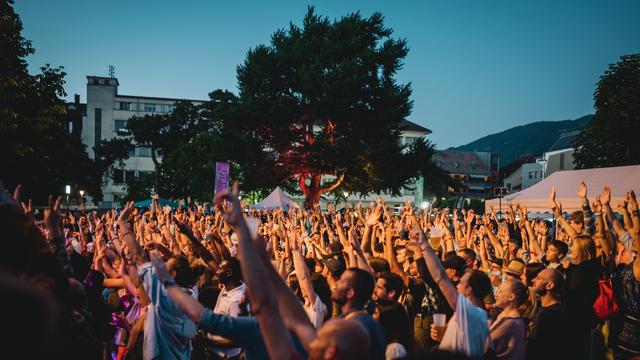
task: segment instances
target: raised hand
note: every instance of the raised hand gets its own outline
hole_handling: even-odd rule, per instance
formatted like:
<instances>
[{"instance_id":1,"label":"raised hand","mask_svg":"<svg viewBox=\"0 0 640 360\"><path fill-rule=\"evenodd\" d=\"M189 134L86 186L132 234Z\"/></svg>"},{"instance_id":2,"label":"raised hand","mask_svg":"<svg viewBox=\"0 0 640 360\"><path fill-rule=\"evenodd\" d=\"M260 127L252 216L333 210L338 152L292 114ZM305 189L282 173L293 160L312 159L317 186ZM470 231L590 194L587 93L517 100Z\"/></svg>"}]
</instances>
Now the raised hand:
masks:
<instances>
[{"instance_id":1,"label":"raised hand","mask_svg":"<svg viewBox=\"0 0 640 360\"><path fill-rule=\"evenodd\" d=\"M550 205L551 208L557 208L556 197L556 188L554 185L551 189L549 197Z\"/></svg>"},{"instance_id":2,"label":"raised hand","mask_svg":"<svg viewBox=\"0 0 640 360\"><path fill-rule=\"evenodd\" d=\"M610 202L611 196L611 192L609 187L607 186L605 186L602 191L600 198L603 205L603 206L607 206Z\"/></svg>"},{"instance_id":3,"label":"raised hand","mask_svg":"<svg viewBox=\"0 0 640 360\"><path fill-rule=\"evenodd\" d=\"M587 198L587 187L584 181L582 181L577 191L577 195L583 200Z\"/></svg>"},{"instance_id":4,"label":"raised hand","mask_svg":"<svg viewBox=\"0 0 640 360\"><path fill-rule=\"evenodd\" d=\"M633 190L632 190L628 192L629 198L628 206L629 212L637 211L638 209L638 205L637 201L636 196Z\"/></svg>"},{"instance_id":5,"label":"raised hand","mask_svg":"<svg viewBox=\"0 0 640 360\"><path fill-rule=\"evenodd\" d=\"M594 212L599 213L602 211L602 206L601 201L599 195L594 202L592 204L592 208Z\"/></svg>"},{"instance_id":6,"label":"raised hand","mask_svg":"<svg viewBox=\"0 0 640 360\"><path fill-rule=\"evenodd\" d=\"M135 202L131 201L125 205L120 214L120 215L117 220L120 225L126 224L129 220L130 216L132 215L134 208L134 203Z\"/></svg>"},{"instance_id":7,"label":"raised hand","mask_svg":"<svg viewBox=\"0 0 640 360\"><path fill-rule=\"evenodd\" d=\"M49 232L50 239L53 238L64 237L62 217L60 209L62 201L62 197L58 196L54 203L53 196L50 195L48 201L50 206L44 210L44 218L45 224Z\"/></svg>"},{"instance_id":8,"label":"raised hand","mask_svg":"<svg viewBox=\"0 0 640 360\"><path fill-rule=\"evenodd\" d=\"M382 211L382 208L379 206L373 209L366 217L365 225L371 227L375 226L378 222Z\"/></svg>"},{"instance_id":9,"label":"raised hand","mask_svg":"<svg viewBox=\"0 0 640 360\"><path fill-rule=\"evenodd\" d=\"M214 200L214 204L222 209L222 202L226 200L231 204L228 206L224 209L224 218L226 222L230 225L234 226L238 224L243 215L241 210L240 201L238 197L238 184L236 181L233 186L231 191L227 190L221 192L216 196Z\"/></svg>"}]
</instances>

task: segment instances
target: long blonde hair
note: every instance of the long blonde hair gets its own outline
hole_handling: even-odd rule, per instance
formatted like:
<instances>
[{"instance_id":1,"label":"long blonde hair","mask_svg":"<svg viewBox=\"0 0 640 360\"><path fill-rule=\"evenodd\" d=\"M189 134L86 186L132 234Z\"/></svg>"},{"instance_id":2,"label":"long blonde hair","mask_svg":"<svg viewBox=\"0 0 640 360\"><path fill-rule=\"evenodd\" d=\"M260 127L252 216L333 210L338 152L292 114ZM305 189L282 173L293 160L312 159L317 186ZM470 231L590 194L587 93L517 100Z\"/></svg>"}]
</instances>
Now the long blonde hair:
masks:
<instances>
[{"instance_id":1,"label":"long blonde hair","mask_svg":"<svg viewBox=\"0 0 640 360\"><path fill-rule=\"evenodd\" d=\"M576 253L578 257L573 259L577 263L595 258L596 256L596 247L595 243L591 237L587 235L577 235L573 240L572 246L575 246L577 250Z\"/></svg>"}]
</instances>

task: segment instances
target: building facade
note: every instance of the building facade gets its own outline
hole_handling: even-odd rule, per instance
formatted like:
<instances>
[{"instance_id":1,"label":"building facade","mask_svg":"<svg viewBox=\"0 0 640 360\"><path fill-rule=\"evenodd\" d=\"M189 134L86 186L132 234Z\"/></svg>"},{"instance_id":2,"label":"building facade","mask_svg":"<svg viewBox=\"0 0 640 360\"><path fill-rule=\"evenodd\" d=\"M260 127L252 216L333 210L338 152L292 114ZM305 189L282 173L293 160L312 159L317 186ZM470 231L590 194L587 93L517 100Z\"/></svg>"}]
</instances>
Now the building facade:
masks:
<instances>
[{"instance_id":1,"label":"building facade","mask_svg":"<svg viewBox=\"0 0 640 360\"><path fill-rule=\"evenodd\" d=\"M575 139L581 130L575 130L562 133L556 142L550 147L548 151L544 153L542 160L544 176L545 178L557 171L567 170L571 170L575 169L575 165L573 157L574 149L574 143Z\"/></svg>"},{"instance_id":2,"label":"building facade","mask_svg":"<svg viewBox=\"0 0 640 360\"><path fill-rule=\"evenodd\" d=\"M500 158L498 154L484 152L462 151L454 150L439 150L434 155L433 159L435 163L460 185L458 188L453 188L447 189L451 192L459 193L470 199L481 199L491 194L493 187L497 185L494 175L498 171Z\"/></svg>"}]
</instances>

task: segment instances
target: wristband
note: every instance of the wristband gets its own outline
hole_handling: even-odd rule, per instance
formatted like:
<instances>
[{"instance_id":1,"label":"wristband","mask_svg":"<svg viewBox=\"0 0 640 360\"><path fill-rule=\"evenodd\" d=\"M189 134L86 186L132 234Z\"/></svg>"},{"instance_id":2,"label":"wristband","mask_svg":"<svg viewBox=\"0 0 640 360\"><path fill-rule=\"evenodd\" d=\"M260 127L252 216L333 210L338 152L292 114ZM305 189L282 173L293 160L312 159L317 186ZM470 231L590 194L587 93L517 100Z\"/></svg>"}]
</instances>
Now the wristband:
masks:
<instances>
[{"instance_id":1,"label":"wristband","mask_svg":"<svg viewBox=\"0 0 640 360\"><path fill-rule=\"evenodd\" d=\"M162 280L162 285L163 284L165 288L169 288L177 285L176 280L171 277L167 279L163 281Z\"/></svg>"},{"instance_id":2,"label":"wristband","mask_svg":"<svg viewBox=\"0 0 640 360\"><path fill-rule=\"evenodd\" d=\"M631 212L633 216L640 216L640 210L636 209L637 210L632 210L632 212Z\"/></svg>"},{"instance_id":3,"label":"wristband","mask_svg":"<svg viewBox=\"0 0 640 360\"><path fill-rule=\"evenodd\" d=\"M135 235L132 233L134 232L128 231L126 232L121 235L120 234L120 238L124 238L125 236L131 234L135 239Z\"/></svg>"}]
</instances>

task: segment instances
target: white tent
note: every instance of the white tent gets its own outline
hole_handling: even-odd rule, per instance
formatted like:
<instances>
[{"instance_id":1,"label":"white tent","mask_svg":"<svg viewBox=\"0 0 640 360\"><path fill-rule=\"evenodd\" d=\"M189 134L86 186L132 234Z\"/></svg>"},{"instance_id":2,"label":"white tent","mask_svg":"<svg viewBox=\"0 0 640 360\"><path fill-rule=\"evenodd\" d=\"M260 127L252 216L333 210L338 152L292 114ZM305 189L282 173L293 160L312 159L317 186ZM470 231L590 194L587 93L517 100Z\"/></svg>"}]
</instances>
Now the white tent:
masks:
<instances>
[{"instance_id":1,"label":"white tent","mask_svg":"<svg viewBox=\"0 0 640 360\"><path fill-rule=\"evenodd\" d=\"M544 180L522 191L508 195L502 198L502 210L510 204L523 204L527 207L529 212L537 213L551 212L549 196L552 187L556 186L556 201L561 203L563 212L570 212L581 209L581 204L576 191L583 180L589 189L587 195L591 204L601 192L604 186L609 186L611 190L611 205L615 212L617 206L625 197L627 191L634 190L636 194L640 194L640 165L625 166L593 169L562 171L555 172ZM485 210L489 210L491 204L498 212L499 200L498 198L485 201Z\"/></svg>"},{"instance_id":2,"label":"white tent","mask_svg":"<svg viewBox=\"0 0 640 360\"><path fill-rule=\"evenodd\" d=\"M297 204L285 195L285 194L280 187L276 187L271 194L255 205L251 206L252 208L261 209L268 209L281 208L285 210L293 208L300 208Z\"/></svg>"}]
</instances>

